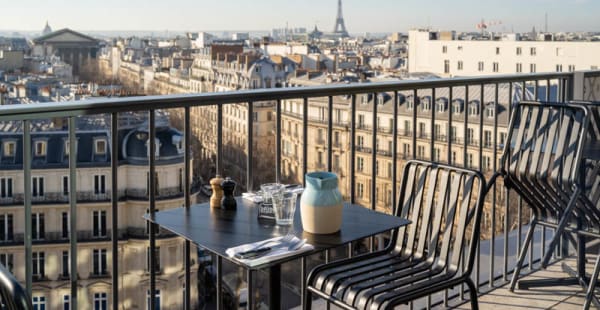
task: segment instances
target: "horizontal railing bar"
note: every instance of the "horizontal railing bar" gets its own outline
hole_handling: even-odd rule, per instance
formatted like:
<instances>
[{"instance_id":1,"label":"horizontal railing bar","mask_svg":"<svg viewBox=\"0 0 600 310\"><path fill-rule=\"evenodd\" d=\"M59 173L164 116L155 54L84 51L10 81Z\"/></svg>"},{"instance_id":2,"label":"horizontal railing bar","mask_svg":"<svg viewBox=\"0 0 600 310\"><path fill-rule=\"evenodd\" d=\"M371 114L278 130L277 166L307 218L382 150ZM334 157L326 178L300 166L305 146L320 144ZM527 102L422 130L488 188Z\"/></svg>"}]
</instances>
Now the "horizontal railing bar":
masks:
<instances>
[{"instance_id":1,"label":"horizontal railing bar","mask_svg":"<svg viewBox=\"0 0 600 310\"><path fill-rule=\"evenodd\" d=\"M80 101L40 103L28 105L0 106L0 121L23 120L41 118L89 115L118 112L141 111L197 106L206 106L224 104L229 104L252 101L256 103L262 101L318 97L380 92L407 91L418 89L458 86L466 86L486 84L521 82L525 80L545 80L571 77L573 73L538 73L523 75L505 75L428 80L418 80L341 85L327 85L319 86L245 90L217 93L186 94L116 98L98 98Z\"/></svg>"}]
</instances>

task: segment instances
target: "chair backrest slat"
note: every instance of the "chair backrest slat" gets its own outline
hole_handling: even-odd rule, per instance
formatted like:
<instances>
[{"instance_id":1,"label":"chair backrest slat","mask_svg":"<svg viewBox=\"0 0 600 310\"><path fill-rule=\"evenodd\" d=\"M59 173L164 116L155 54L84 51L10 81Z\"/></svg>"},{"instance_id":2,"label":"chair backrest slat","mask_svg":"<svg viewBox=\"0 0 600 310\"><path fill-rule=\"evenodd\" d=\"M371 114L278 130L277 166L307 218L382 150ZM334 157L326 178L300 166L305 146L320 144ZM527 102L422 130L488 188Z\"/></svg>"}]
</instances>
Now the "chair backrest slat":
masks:
<instances>
[{"instance_id":1,"label":"chair backrest slat","mask_svg":"<svg viewBox=\"0 0 600 310\"><path fill-rule=\"evenodd\" d=\"M435 168L428 169L429 176L427 182L427 193L426 200L421 212L421 221L424 223L430 223L431 217L436 192L438 175L438 169L434 167ZM433 227L426 225L421 225L418 240L417 249L416 247L415 257L419 258L424 255L426 249L425 247L427 244L426 239Z\"/></svg>"},{"instance_id":2,"label":"chair backrest slat","mask_svg":"<svg viewBox=\"0 0 600 310\"><path fill-rule=\"evenodd\" d=\"M438 251L438 246L440 230L442 229L441 224L442 224L443 212L446 212L448 207L448 201L451 199L448 192L448 186L450 183L450 172L443 170L445 171L441 171L441 181L438 200L435 209L434 221L432 226L431 239L429 246L430 251L434 252Z\"/></svg>"},{"instance_id":3,"label":"chair backrest slat","mask_svg":"<svg viewBox=\"0 0 600 310\"><path fill-rule=\"evenodd\" d=\"M546 141L546 146L544 151L544 155L541 167L540 168L540 178L545 179L548 177L550 168L550 163L553 156L554 149L556 148L556 138L558 133L560 120L560 111L555 109L549 112L550 116L548 122L550 127Z\"/></svg>"},{"instance_id":4,"label":"chair backrest slat","mask_svg":"<svg viewBox=\"0 0 600 310\"><path fill-rule=\"evenodd\" d=\"M531 108L531 113L525 125L522 120L522 127L527 126L526 135L524 138L523 144L517 144L522 147L522 150L520 160L519 168L518 172L521 177L526 177L526 173L528 165L530 162L530 158L532 155L532 151L534 151L534 141L536 137L536 130L539 124L539 109Z\"/></svg>"},{"instance_id":5,"label":"chair backrest slat","mask_svg":"<svg viewBox=\"0 0 600 310\"><path fill-rule=\"evenodd\" d=\"M577 112L573 113L569 111L571 115L572 126L570 128L570 132L569 141L567 145L567 152L564 163L565 169L564 173L562 174L562 178L563 182L568 182L568 184L574 183L579 180L572 180L572 178L576 177L576 171L580 168L577 159L578 148L580 140L584 139L585 134L582 134L583 122L583 112Z\"/></svg>"},{"instance_id":6,"label":"chair backrest slat","mask_svg":"<svg viewBox=\"0 0 600 310\"><path fill-rule=\"evenodd\" d=\"M544 109L540 117L539 124L538 122L539 129L535 135L535 142L534 151L529 168L527 178L533 179L539 176L538 172L540 168L539 166L540 160L543 155L542 149L545 143L552 140L548 140L550 134L549 130L551 125L549 122L550 111L548 109Z\"/></svg>"},{"instance_id":7,"label":"chair backrest slat","mask_svg":"<svg viewBox=\"0 0 600 310\"><path fill-rule=\"evenodd\" d=\"M471 197L473 192L474 180L474 176L469 176L465 175L466 180L463 183L462 197L460 213L458 220L457 232L457 236L453 240L454 242L451 262L452 266L458 266L461 261L461 256L463 251L459 250L458 251L455 249L462 249L465 242L466 235L467 231L467 226L470 221L471 223L471 216L475 213L475 209L469 208L469 204L472 204ZM452 240L448 240L445 242L452 242ZM479 229L474 227L471 229Z\"/></svg>"},{"instance_id":8,"label":"chair backrest slat","mask_svg":"<svg viewBox=\"0 0 600 310\"><path fill-rule=\"evenodd\" d=\"M417 234L420 225L417 225L420 223L422 206L423 193L425 189L425 184L427 177L427 169L418 169L418 180L417 187L413 190L416 191L414 199L412 202L411 215L411 221L416 225L409 225L409 231L407 237L407 241L406 248L413 252Z\"/></svg>"},{"instance_id":9,"label":"chair backrest slat","mask_svg":"<svg viewBox=\"0 0 600 310\"><path fill-rule=\"evenodd\" d=\"M404 171L403 177L403 181L401 193L403 193L401 198L395 211L395 215L404 218L408 218L411 204L412 204L414 196L414 192L411 190L414 186L416 175L417 165L407 166L407 167ZM398 250L403 250L405 245L406 236L408 228L407 226L402 226L398 231L399 238L396 245Z\"/></svg>"},{"instance_id":10,"label":"chair backrest slat","mask_svg":"<svg viewBox=\"0 0 600 310\"><path fill-rule=\"evenodd\" d=\"M527 119L529 115L530 108L528 106L520 110L517 106L517 111L515 111L515 118L513 126L517 126L516 122L521 123L516 133L516 142L514 147L511 147L511 140L507 141L508 148L505 148L509 151L509 155L506 159L509 161L508 170L510 174L516 175L519 161L523 148L522 146L525 135Z\"/></svg>"}]
</instances>

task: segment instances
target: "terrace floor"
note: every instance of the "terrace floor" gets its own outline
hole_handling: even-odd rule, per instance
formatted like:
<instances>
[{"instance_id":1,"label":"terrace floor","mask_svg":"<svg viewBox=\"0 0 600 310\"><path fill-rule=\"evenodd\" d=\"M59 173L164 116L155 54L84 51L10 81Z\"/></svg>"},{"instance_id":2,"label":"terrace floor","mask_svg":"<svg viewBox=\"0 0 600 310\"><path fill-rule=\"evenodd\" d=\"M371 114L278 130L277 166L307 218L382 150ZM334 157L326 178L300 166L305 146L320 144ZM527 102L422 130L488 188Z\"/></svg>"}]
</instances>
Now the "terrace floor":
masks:
<instances>
[{"instance_id":1,"label":"terrace floor","mask_svg":"<svg viewBox=\"0 0 600 310\"><path fill-rule=\"evenodd\" d=\"M536 288L528 290L515 290L513 293L508 290L509 285L507 285L497 288L489 292L484 295L480 296L479 303L481 309L492 309L497 310L510 309L514 310L523 309L581 309L584 302L585 293L580 286L560 286L540 288ZM523 278L526 279L533 279L556 278L569 276L560 268L563 262L575 269L576 263L574 258L569 258L555 263L545 270L539 270ZM594 258L589 257L586 265L589 273L591 273L593 266ZM455 309L470 309L469 304L463 304Z\"/></svg>"},{"instance_id":2,"label":"terrace floor","mask_svg":"<svg viewBox=\"0 0 600 310\"><path fill-rule=\"evenodd\" d=\"M563 286L529 289L531 290L517 290L513 293L509 292L508 284L501 287L496 288L479 297L479 305L481 309L505 310L536 309L561 309L559 310L581 309L584 302L585 294L580 286ZM536 279L566 277L568 275L562 271L561 265L563 262L575 269L576 264L575 259L569 258L555 263L545 270L539 270L522 279ZM313 309L327 309L325 302L322 300L315 300L313 303ZM589 257L586 265L590 274L595 257ZM454 309L470 309L470 305L468 302L453 308ZM333 305L330 309L339 309Z\"/></svg>"}]
</instances>

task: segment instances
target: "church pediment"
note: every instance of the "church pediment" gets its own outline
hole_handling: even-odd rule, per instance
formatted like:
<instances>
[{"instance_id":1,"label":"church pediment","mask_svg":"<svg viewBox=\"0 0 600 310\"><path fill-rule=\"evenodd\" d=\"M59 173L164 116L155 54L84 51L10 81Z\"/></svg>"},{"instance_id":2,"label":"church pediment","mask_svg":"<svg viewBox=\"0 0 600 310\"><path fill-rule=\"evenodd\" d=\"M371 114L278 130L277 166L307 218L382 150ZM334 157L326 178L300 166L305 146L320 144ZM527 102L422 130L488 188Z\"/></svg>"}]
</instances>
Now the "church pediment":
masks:
<instances>
[{"instance_id":1,"label":"church pediment","mask_svg":"<svg viewBox=\"0 0 600 310\"><path fill-rule=\"evenodd\" d=\"M96 44L99 42L93 38L83 34L73 31L69 29L61 29L63 30L56 31L41 37L35 39L34 41L36 44L51 43L87 43Z\"/></svg>"}]
</instances>

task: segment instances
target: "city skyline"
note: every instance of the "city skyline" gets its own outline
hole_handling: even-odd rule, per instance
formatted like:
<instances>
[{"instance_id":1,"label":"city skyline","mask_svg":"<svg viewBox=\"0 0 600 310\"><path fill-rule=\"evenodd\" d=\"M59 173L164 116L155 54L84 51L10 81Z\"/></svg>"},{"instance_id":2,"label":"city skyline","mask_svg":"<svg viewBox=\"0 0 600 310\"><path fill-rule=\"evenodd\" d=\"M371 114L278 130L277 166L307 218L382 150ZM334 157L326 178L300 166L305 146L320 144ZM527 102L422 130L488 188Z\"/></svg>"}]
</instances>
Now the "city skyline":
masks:
<instances>
[{"instance_id":1,"label":"city skyline","mask_svg":"<svg viewBox=\"0 0 600 310\"><path fill-rule=\"evenodd\" d=\"M337 1L304 0L302 6L290 0L262 0L258 3L236 0L215 2L211 1L174 0L167 2L134 0L128 1L106 0L102 2L62 0L49 3L39 0L4 3L5 14L0 22L0 30L41 31L47 20L53 29L69 28L84 31L207 31L235 30L242 31L266 31L274 28L303 27L309 30L316 25L322 31L333 31L337 9ZM378 32L405 32L411 28L420 27L464 31L477 31L476 26L481 20L502 22L491 27L490 31L515 32L529 31L534 27L539 30L544 30L546 13L548 16L548 30L553 32L566 31L600 31L600 22L594 14L600 10L600 2L589 0L534 0L525 2L514 0L500 2L461 0L451 2L430 0L415 0L403 1L383 0L368 2L357 0L344 0L343 12L347 29L351 33Z\"/></svg>"}]
</instances>

